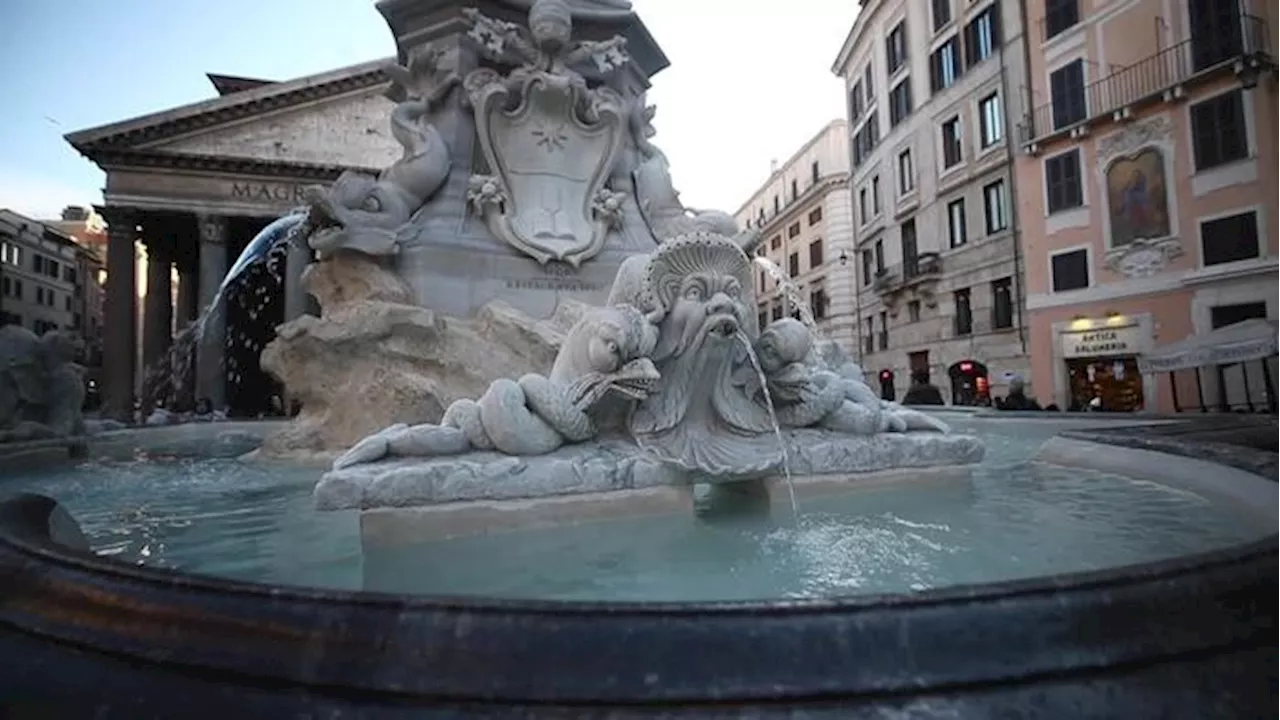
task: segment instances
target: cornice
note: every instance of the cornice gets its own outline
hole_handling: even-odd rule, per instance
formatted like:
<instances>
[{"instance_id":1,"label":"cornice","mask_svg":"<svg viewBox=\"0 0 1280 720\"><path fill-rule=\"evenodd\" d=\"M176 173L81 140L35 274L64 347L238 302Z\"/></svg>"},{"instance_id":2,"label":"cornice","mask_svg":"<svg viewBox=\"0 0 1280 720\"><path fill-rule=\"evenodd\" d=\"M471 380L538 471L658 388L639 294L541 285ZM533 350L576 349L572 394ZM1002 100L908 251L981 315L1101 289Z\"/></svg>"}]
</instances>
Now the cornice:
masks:
<instances>
[{"instance_id":1,"label":"cornice","mask_svg":"<svg viewBox=\"0 0 1280 720\"><path fill-rule=\"evenodd\" d=\"M759 231L762 236L767 236L782 229L793 220L799 217L802 212L815 200L822 198L836 190L849 187L850 179L847 173L836 175L829 175L822 178L815 184L806 189L803 193L783 207L782 211L768 218L765 224L752 228Z\"/></svg>"},{"instance_id":2,"label":"cornice","mask_svg":"<svg viewBox=\"0 0 1280 720\"><path fill-rule=\"evenodd\" d=\"M352 168L345 166L273 160L262 160L243 158L136 151L129 149L104 148L92 152L89 157L105 170L148 169L166 169L244 175L325 181L335 180L343 171L354 169L376 174L379 170L371 168Z\"/></svg>"}]
</instances>

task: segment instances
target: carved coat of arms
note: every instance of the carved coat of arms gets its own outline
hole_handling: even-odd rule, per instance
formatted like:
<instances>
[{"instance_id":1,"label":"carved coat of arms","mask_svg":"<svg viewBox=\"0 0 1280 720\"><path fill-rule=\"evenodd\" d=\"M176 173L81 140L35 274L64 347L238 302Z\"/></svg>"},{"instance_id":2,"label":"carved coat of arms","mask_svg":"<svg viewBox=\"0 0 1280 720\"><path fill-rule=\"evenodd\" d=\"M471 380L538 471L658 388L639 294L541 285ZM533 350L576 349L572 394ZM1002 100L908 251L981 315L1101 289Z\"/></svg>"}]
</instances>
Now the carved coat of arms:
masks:
<instances>
[{"instance_id":1,"label":"carved coat of arms","mask_svg":"<svg viewBox=\"0 0 1280 720\"><path fill-rule=\"evenodd\" d=\"M531 34L514 24L492 19L473 10L467 14L473 25L470 35L484 53L497 60L513 51L524 63L505 75L484 67L469 74L464 82L475 117L479 145L493 174L472 176L468 201L494 235L542 263L557 260L576 266L598 253L610 228L620 222L622 196L605 187L627 131L624 103L618 95L605 88L589 89L583 77L569 67L574 63L592 59L603 72L627 62L620 36L604 42L568 42L569 17L556 2L536 2L530 14Z\"/></svg>"}]
</instances>

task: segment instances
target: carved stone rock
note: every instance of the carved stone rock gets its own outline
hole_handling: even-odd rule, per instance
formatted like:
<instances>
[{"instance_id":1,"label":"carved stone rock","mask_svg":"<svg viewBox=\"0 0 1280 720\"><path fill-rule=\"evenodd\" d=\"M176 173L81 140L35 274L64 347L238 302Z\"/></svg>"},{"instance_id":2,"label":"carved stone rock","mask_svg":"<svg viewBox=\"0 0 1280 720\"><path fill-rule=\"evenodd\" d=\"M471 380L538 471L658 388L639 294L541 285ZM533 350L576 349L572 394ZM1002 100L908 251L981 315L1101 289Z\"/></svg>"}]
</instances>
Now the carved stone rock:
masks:
<instances>
[{"instance_id":1,"label":"carved stone rock","mask_svg":"<svg viewBox=\"0 0 1280 720\"><path fill-rule=\"evenodd\" d=\"M84 370L75 360L81 348L79 336L65 331L50 331L39 337L29 330L17 325L0 326L0 442L33 439L43 437L79 435L83 433L82 407L85 395Z\"/></svg>"},{"instance_id":2,"label":"carved stone rock","mask_svg":"<svg viewBox=\"0 0 1280 720\"><path fill-rule=\"evenodd\" d=\"M568 326L582 314L586 307L568 300L550 321L535 320L502 303L492 303L470 320L448 318L414 305L378 300L353 299L343 294L344 301L319 317L303 316L279 327L277 338L262 351L262 366L285 384L291 397L301 402L303 408L292 424L264 442L262 455L277 456L335 453L394 423L416 424L439 421L445 408L456 399L479 396L494 379L522 374L532 368L550 369ZM314 273L326 276L323 262ZM392 290L382 285L378 292Z\"/></svg>"}]
</instances>

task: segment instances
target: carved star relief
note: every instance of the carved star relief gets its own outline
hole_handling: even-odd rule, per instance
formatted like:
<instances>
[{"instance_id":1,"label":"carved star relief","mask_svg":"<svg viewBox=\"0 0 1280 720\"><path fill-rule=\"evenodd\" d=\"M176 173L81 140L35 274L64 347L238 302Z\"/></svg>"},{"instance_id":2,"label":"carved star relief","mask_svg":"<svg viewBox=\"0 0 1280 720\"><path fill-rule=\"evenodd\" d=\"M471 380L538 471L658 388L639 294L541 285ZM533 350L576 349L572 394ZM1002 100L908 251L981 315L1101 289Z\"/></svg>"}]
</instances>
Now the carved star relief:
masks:
<instances>
[{"instance_id":1,"label":"carved star relief","mask_svg":"<svg viewBox=\"0 0 1280 720\"><path fill-rule=\"evenodd\" d=\"M553 128L546 126L533 130L532 133L536 140L537 145L545 148L550 153L559 150L563 150L569 139L563 130L565 125L561 124Z\"/></svg>"}]
</instances>

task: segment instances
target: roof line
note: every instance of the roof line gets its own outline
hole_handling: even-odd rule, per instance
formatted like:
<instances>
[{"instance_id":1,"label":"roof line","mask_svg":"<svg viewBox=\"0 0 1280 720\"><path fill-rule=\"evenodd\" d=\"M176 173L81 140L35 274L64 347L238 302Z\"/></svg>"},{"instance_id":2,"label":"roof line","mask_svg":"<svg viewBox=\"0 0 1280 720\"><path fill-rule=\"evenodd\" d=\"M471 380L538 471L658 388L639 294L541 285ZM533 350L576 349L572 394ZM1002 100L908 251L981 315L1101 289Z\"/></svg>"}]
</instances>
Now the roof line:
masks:
<instances>
[{"instance_id":1,"label":"roof line","mask_svg":"<svg viewBox=\"0 0 1280 720\"><path fill-rule=\"evenodd\" d=\"M249 104L274 97L378 71L395 59L384 58L303 77L288 81L271 83L239 93L218 97L143 115L112 123L72 132L65 135L64 139L78 149L108 138L153 126Z\"/></svg>"},{"instance_id":2,"label":"roof line","mask_svg":"<svg viewBox=\"0 0 1280 720\"><path fill-rule=\"evenodd\" d=\"M761 194L768 186L776 176L783 174L807 151L811 148L835 126L843 125L847 127L847 120L843 118L834 118L826 123L791 155L787 160L779 165L776 171L771 172L766 180L760 184L757 188L733 215L736 216L748 208Z\"/></svg>"}]
</instances>

